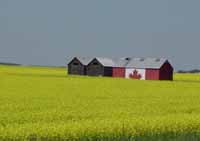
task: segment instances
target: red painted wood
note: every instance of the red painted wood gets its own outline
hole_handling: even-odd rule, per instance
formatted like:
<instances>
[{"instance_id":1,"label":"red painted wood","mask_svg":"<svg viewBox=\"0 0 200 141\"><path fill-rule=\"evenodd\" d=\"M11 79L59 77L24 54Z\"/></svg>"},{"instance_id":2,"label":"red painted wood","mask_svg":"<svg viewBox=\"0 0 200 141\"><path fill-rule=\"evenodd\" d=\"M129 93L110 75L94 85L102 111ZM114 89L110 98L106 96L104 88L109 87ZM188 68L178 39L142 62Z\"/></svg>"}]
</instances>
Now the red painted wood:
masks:
<instances>
[{"instance_id":1,"label":"red painted wood","mask_svg":"<svg viewBox=\"0 0 200 141\"><path fill-rule=\"evenodd\" d=\"M173 68L170 64L169 62L165 62L161 68L160 71L160 80L173 80Z\"/></svg>"},{"instance_id":2,"label":"red painted wood","mask_svg":"<svg viewBox=\"0 0 200 141\"><path fill-rule=\"evenodd\" d=\"M113 77L120 77L124 78L125 76L125 68L113 68Z\"/></svg>"},{"instance_id":3,"label":"red painted wood","mask_svg":"<svg viewBox=\"0 0 200 141\"><path fill-rule=\"evenodd\" d=\"M146 77L145 75L146 79L147 80L159 80L159 78L160 70L158 69L146 69L146 75L145 73Z\"/></svg>"},{"instance_id":4,"label":"red painted wood","mask_svg":"<svg viewBox=\"0 0 200 141\"><path fill-rule=\"evenodd\" d=\"M146 69L146 80L173 80L173 68L169 62L168 61L164 63L160 69Z\"/></svg>"}]
</instances>

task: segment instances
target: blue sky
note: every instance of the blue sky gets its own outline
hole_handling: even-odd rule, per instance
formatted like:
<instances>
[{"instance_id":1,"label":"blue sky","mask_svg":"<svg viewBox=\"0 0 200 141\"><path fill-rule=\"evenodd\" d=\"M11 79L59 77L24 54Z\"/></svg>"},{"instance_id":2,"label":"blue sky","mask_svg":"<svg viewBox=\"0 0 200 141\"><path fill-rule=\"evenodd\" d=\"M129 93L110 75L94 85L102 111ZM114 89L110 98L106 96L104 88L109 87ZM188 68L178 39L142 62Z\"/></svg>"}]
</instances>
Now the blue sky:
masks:
<instances>
[{"instance_id":1,"label":"blue sky","mask_svg":"<svg viewBox=\"0 0 200 141\"><path fill-rule=\"evenodd\" d=\"M145 57L164 57L169 59L176 69L187 69L200 68L200 54L200 20L199 16L200 10L200 0L0 0L0 62L13 62L25 64L42 65L65 65L70 57L75 56L103 56L122 57L126 56Z\"/></svg>"}]
</instances>

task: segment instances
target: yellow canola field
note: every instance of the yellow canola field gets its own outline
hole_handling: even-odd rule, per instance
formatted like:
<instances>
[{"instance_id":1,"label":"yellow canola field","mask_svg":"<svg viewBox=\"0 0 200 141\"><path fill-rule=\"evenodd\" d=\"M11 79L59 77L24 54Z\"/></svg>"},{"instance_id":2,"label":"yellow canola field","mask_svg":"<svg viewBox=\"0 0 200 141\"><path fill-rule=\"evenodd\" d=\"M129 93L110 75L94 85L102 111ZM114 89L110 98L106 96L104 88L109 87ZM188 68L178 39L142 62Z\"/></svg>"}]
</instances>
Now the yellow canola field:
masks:
<instances>
[{"instance_id":1,"label":"yellow canola field","mask_svg":"<svg viewBox=\"0 0 200 141\"><path fill-rule=\"evenodd\" d=\"M108 140L113 141L122 140L143 141L170 140L175 139L179 141L194 140L200 140L200 74L174 74L174 82L168 81L142 81L113 78L94 77L72 76L67 76L67 72L65 68L6 66L0 66L0 140L16 139L19 140L84 140Z\"/></svg>"}]
</instances>

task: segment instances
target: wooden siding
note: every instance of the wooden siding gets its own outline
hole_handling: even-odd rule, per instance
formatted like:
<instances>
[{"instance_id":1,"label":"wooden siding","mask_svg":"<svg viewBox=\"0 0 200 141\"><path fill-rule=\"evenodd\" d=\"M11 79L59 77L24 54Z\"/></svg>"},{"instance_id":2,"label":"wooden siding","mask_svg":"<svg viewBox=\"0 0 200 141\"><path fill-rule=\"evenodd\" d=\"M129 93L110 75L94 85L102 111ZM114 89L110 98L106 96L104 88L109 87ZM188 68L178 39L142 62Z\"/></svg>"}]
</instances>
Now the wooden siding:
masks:
<instances>
[{"instance_id":1,"label":"wooden siding","mask_svg":"<svg viewBox=\"0 0 200 141\"><path fill-rule=\"evenodd\" d=\"M77 59L76 58L72 60L68 65L68 74L75 75L85 75L86 74L85 67L85 66L81 64L81 62Z\"/></svg>"},{"instance_id":2,"label":"wooden siding","mask_svg":"<svg viewBox=\"0 0 200 141\"><path fill-rule=\"evenodd\" d=\"M159 79L160 71L159 69L146 69L146 77L145 75L147 81L148 80L159 80L160 78Z\"/></svg>"},{"instance_id":3,"label":"wooden siding","mask_svg":"<svg viewBox=\"0 0 200 141\"><path fill-rule=\"evenodd\" d=\"M104 69L103 65L98 62L99 61L95 59L90 63L88 64L87 69L87 75L90 76L104 76Z\"/></svg>"},{"instance_id":4,"label":"wooden siding","mask_svg":"<svg viewBox=\"0 0 200 141\"><path fill-rule=\"evenodd\" d=\"M96 59L95 59L90 63L89 63L86 69L87 71L87 75L90 76L112 76L112 67L108 67L104 66Z\"/></svg>"},{"instance_id":5,"label":"wooden siding","mask_svg":"<svg viewBox=\"0 0 200 141\"><path fill-rule=\"evenodd\" d=\"M146 69L146 80L173 80L173 68L170 64L169 62L165 62L160 69Z\"/></svg>"},{"instance_id":6,"label":"wooden siding","mask_svg":"<svg viewBox=\"0 0 200 141\"><path fill-rule=\"evenodd\" d=\"M170 64L169 62L165 62L161 68L160 71L160 80L173 80L173 68Z\"/></svg>"},{"instance_id":7,"label":"wooden siding","mask_svg":"<svg viewBox=\"0 0 200 141\"><path fill-rule=\"evenodd\" d=\"M112 67L104 67L104 72L103 76L112 77L113 73L112 71Z\"/></svg>"},{"instance_id":8,"label":"wooden siding","mask_svg":"<svg viewBox=\"0 0 200 141\"><path fill-rule=\"evenodd\" d=\"M118 77L125 78L125 68L113 68L113 77Z\"/></svg>"}]
</instances>

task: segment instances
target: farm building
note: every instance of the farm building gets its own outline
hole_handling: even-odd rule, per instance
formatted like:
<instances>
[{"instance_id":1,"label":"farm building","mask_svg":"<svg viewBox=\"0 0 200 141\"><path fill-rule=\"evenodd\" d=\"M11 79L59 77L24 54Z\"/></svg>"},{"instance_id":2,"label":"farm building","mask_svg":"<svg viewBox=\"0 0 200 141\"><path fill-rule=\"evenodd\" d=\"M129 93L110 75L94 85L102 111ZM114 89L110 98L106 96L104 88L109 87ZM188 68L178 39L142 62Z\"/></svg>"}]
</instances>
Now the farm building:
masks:
<instances>
[{"instance_id":1,"label":"farm building","mask_svg":"<svg viewBox=\"0 0 200 141\"><path fill-rule=\"evenodd\" d=\"M145 80L173 80L173 68L172 66L167 59L159 58L133 58L132 57L126 66L126 72L125 77L128 78L138 79Z\"/></svg>"},{"instance_id":2,"label":"farm building","mask_svg":"<svg viewBox=\"0 0 200 141\"><path fill-rule=\"evenodd\" d=\"M74 57L68 64L68 74L75 75L87 75L86 68L87 70L87 65L91 62L93 58L87 57Z\"/></svg>"},{"instance_id":3,"label":"farm building","mask_svg":"<svg viewBox=\"0 0 200 141\"><path fill-rule=\"evenodd\" d=\"M93 58L89 58L83 57L84 58L79 57L75 57L68 65L69 69L69 74L87 75L90 76L101 76L118 77L131 79L146 80L173 80L173 68L172 66L167 59L159 58L119 58L115 59L98 57L91 59Z\"/></svg>"},{"instance_id":4,"label":"farm building","mask_svg":"<svg viewBox=\"0 0 200 141\"><path fill-rule=\"evenodd\" d=\"M114 77L118 77L125 78L126 71L125 67L126 69L126 66L130 60L132 58L118 58L120 59L115 59L114 63L115 61L115 65L113 67L113 72L112 76Z\"/></svg>"},{"instance_id":5,"label":"farm building","mask_svg":"<svg viewBox=\"0 0 200 141\"><path fill-rule=\"evenodd\" d=\"M88 64L87 69L87 75L92 76L110 76L111 78L112 74L112 69L115 64L112 59L108 58L104 58L99 57L95 58Z\"/></svg>"}]
</instances>

